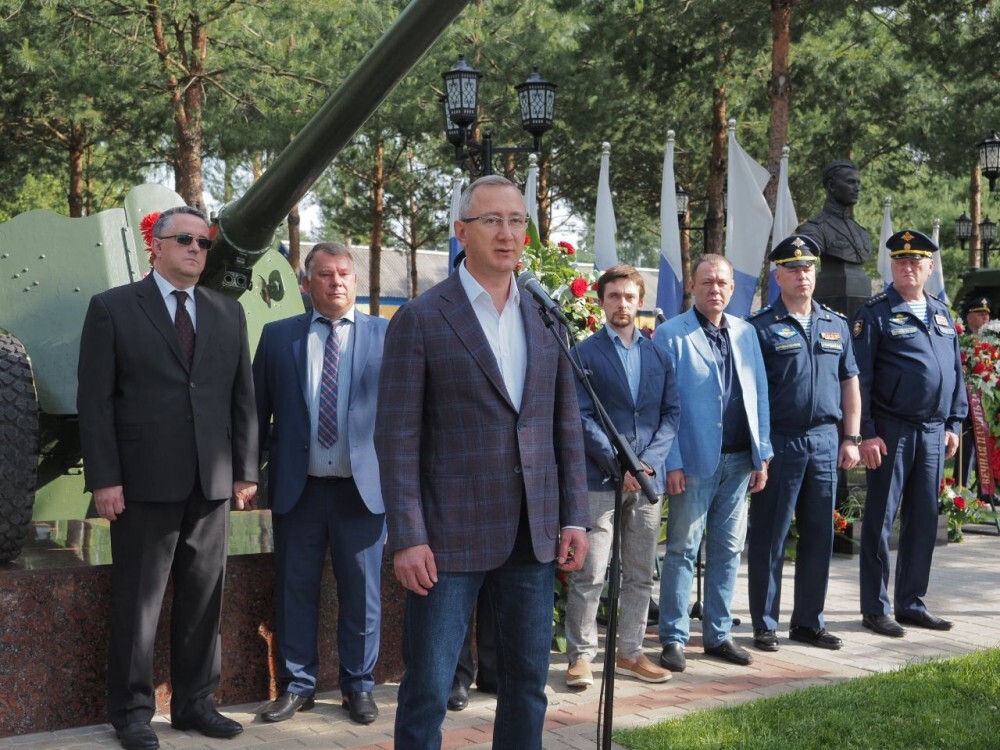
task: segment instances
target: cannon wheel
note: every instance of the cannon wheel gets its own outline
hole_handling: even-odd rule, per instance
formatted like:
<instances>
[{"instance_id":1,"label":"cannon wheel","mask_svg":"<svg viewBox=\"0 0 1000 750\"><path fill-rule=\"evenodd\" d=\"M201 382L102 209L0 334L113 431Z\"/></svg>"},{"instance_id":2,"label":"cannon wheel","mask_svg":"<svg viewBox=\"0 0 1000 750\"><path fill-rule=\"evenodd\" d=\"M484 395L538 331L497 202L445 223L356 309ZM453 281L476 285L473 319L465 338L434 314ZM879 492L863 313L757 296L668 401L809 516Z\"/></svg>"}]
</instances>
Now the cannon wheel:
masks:
<instances>
[{"instance_id":1,"label":"cannon wheel","mask_svg":"<svg viewBox=\"0 0 1000 750\"><path fill-rule=\"evenodd\" d=\"M19 554L26 538L30 525L36 485L38 458L38 404L30 362L23 346L16 337L0 331L0 563L8 562Z\"/></svg>"}]
</instances>

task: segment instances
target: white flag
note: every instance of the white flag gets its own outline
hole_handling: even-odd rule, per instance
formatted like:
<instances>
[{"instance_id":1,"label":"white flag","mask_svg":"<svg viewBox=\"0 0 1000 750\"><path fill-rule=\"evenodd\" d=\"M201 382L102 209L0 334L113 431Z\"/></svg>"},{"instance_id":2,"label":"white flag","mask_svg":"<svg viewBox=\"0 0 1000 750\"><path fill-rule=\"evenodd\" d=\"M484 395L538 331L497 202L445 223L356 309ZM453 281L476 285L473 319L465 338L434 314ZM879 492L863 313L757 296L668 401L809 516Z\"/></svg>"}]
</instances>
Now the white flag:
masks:
<instances>
[{"instance_id":1,"label":"white flag","mask_svg":"<svg viewBox=\"0 0 1000 750\"><path fill-rule=\"evenodd\" d=\"M891 261L886 243L893 233L891 213L891 206L892 200L891 196L886 196L884 203L884 207L882 223L881 227L878 260L877 264L879 273L882 278L885 288L892 282Z\"/></svg>"},{"instance_id":2,"label":"white flag","mask_svg":"<svg viewBox=\"0 0 1000 750\"><path fill-rule=\"evenodd\" d=\"M674 151L675 131L668 130L661 190L661 256L657 289L656 304L668 319L680 313L683 303L683 276L679 227L676 209L676 188L674 166Z\"/></svg>"},{"instance_id":3,"label":"white flag","mask_svg":"<svg viewBox=\"0 0 1000 750\"><path fill-rule=\"evenodd\" d=\"M940 249L934 251L933 255L934 267L928 282L927 291L943 300L947 305L951 305L946 289L944 280L941 254ZM935 245L939 248L940 218L935 218L931 237Z\"/></svg>"},{"instance_id":4,"label":"white flag","mask_svg":"<svg viewBox=\"0 0 1000 750\"><path fill-rule=\"evenodd\" d=\"M616 246L616 226L609 179L610 144L605 142L602 146L594 231L595 266L601 271L618 264Z\"/></svg>"},{"instance_id":5,"label":"white flag","mask_svg":"<svg viewBox=\"0 0 1000 750\"><path fill-rule=\"evenodd\" d=\"M779 172L774 219L771 237L771 245L772 249L783 240L794 234L799 224L790 191L788 172L789 148L786 144L782 150ZM780 290L775 279L775 264L771 262L768 288L769 292L769 302L773 303L780 294Z\"/></svg>"},{"instance_id":6,"label":"white flag","mask_svg":"<svg viewBox=\"0 0 1000 750\"><path fill-rule=\"evenodd\" d=\"M736 120L729 120L728 172L728 215L726 237L726 256L734 266L735 290L727 309L728 313L742 317L750 313L754 295L765 256L766 249L773 222L773 217L762 192L770 179L770 172L750 157L735 139Z\"/></svg>"},{"instance_id":7,"label":"white flag","mask_svg":"<svg viewBox=\"0 0 1000 750\"><path fill-rule=\"evenodd\" d=\"M537 228L538 224L537 195L538 168L537 163L537 155L532 152L529 156L529 166L525 185L524 196L524 200L528 214Z\"/></svg>"}]
</instances>

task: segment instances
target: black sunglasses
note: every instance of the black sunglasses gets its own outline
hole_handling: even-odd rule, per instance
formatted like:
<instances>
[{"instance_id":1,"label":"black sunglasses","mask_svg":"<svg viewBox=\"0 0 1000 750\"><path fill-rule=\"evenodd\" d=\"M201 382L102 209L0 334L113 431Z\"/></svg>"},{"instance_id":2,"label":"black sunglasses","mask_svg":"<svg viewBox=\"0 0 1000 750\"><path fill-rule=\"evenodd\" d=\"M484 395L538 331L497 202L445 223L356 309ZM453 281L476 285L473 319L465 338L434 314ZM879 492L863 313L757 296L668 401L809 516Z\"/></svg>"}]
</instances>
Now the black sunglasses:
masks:
<instances>
[{"instance_id":1,"label":"black sunglasses","mask_svg":"<svg viewBox=\"0 0 1000 750\"><path fill-rule=\"evenodd\" d=\"M163 240L170 239L175 239L178 244L182 246L189 246L195 239L200 249L207 250L212 247L212 239L202 237L196 238L191 233L178 233L174 235L157 237L157 239Z\"/></svg>"}]
</instances>

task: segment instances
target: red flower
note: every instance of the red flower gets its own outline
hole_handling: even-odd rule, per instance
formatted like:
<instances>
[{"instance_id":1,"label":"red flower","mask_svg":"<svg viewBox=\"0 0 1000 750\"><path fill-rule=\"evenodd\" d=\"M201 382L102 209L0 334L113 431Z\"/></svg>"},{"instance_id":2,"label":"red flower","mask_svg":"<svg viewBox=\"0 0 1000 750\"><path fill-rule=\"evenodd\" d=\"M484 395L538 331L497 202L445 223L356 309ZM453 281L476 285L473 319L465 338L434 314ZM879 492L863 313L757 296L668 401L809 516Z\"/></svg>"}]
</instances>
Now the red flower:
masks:
<instances>
[{"instance_id":1,"label":"red flower","mask_svg":"<svg viewBox=\"0 0 1000 750\"><path fill-rule=\"evenodd\" d=\"M159 217L160 212L151 212L143 217L140 223L140 230L145 242L147 252L152 252L151 248L153 236L152 232L155 224Z\"/></svg>"},{"instance_id":2,"label":"red flower","mask_svg":"<svg viewBox=\"0 0 1000 750\"><path fill-rule=\"evenodd\" d=\"M597 319L593 316L588 316L587 323L587 328L593 331L597 329Z\"/></svg>"},{"instance_id":3,"label":"red flower","mask_svg":"<svg viewBox=\"0 0 1000 750\"><path fill-rule=\"evenodd\" d=\"M578 298L582 297L587 293L589 286L585 278L577 278L570 284L570 288L574 296Z\"/></svg>"},{"instance_id":4,"label":"red flower","mask_svg":"<svg viewBox=\"0 0 1000 750\"><path fill-rule=\"evenodd\" d=\"M960 510L964 510L966 506L965 500L959 496L954 497L954 504L956 509Z\"/></svg>"},{"instance_id":5,"label":"red flower","mask_svg":"<svg viewBox=\"0 0 1000 750\"><path fill-rule=\"evenodd\" d=\"M574 255L576 251L574 246L570 243L566 241L561 241L557 243L557 247L562 248L567 255Z\"/></svg>"},{"instance_id":6,"label":"red flower","mask_svg":"<svg viewBox=\"0 0 1000 750\"><path fill-rule=\"evenodd\" d=\"M523 268L523 264L520 260L515 267L515 271L520 272Z\"/></svg>"},{"instance_id":7,"label":"red flower","mask_svg":"<svg viewBox=\"0 0 1000 750\"><path fill-rule=\"evenodd\" d=\"M955 326L957 333L961 334L964 333L964 329L961 323L961 322L956 321Z\"/></svg>"},{"instance_id":8,"label":"red flower","mask_svg":"<svg viewBox=\"0 0 1000 750\"><path fill-rule=\"evenodd\" d=\"M982 362L978 361L973 365L972 372L975 374L981 374L986 371L986 366Z\"/></svg>"},{"instance_id":9,"label":"red flower","mask_svg":"<svg viewBox=\"0 0 1000 750\"><path fill-rule=\"evenodd\" d=\"M945 477L943 481L944 485L947 486L954 486L956 481L954 477Z\"/></svg>"}]
</instances>

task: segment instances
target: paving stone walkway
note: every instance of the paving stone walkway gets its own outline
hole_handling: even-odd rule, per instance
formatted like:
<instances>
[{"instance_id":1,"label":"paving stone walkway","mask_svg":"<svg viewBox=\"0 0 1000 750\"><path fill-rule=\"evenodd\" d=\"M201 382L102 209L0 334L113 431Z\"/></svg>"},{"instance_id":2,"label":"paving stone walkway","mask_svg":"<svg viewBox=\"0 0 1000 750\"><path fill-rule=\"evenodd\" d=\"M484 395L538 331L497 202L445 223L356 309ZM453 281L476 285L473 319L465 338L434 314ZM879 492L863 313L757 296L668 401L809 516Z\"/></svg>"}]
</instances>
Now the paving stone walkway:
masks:
<instances>
[{"instance_id":1,"label":"paving stone walkway","mask_svg":"<svg viewBox=\"0 0 1000 750\"><path fill-rule=\"evenodd\" d=\"M744 620L733 632L737 641L752 650L755 662L745 669L703 656L698 632L688 646L688 670L662 685L652 685L617 676L613 726L617 728L652 723L696 710L747 701L813 685L828 684L876 672L890 671L915 660L946 657L1000 645L1000 539L992 527L981 526L967 532L964 542L937 548L927 602L933 612L955 622L955 629L945 634L912 628L904 639L888 639L862 629L858 612L858 566L857 557L835 557L826 612L828 630L844 638L844 648L834 653L787 641L787 631L779 631L781 650L771 654L752 649L747 604L745 562L742 568L733 611ZM264 724L256 716L265 703L227 707L223 713L243 723L246 731L235 740L213 740L171 729L167 718L158 714L153 723L164 749L279 750L350 748L357 750L391 750L397 684L378 685L374 694L382 712L379 719L367 728L350 723L337 693L319 694L316 709L281 724ZM549 707L544 740L545 750L575 750L600 746L597 731L599 678L592 688L574 692L564 686L566 659L554 653L548 688ZM449 714L444 727L444 748L490 748L495 699L473 691L467 710ZM85 750L120 747L109 724L0 739L3 750ZM655 627L646 633L649 657L655 658L659 651ZM791 597L793 565L786 565L785 598Z\"/></svg>"}]
</instances>

